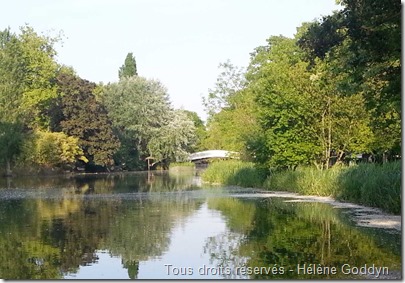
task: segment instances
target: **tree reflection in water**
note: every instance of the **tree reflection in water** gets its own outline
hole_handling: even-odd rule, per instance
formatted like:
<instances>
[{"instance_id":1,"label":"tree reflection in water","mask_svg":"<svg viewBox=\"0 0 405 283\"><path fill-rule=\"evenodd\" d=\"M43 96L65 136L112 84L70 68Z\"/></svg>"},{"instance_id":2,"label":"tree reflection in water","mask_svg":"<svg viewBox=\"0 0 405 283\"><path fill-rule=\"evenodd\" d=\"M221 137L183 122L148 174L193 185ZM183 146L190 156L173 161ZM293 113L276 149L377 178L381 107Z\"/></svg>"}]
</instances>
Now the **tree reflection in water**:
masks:
<instances>
[{"instance_id":1,"label":"tree reflection in water","mask_svg":"<svg viewBox=\"0 0 405 283\"><path fill-rule=\"evenodd\" d=\"M286 203L279 199L232 198L219 189L199 191L200 195L189 192L197 188L192 175L173 175L155 172L153 176L144 174L119 174L33 179L15 179L0 191L0 277L7 279L55 279L77 273L80 267L97 263L100 249L113 257L119 257L123 268L127 269L128 278L137 278L141 263L159 258L168 250L172 230L196 212L206 202L210 210L220 211L228 229L206 239L203 252L210 255L211 263L230 268L233 273L224 277L234 278L270 279L275 278L321 278L318 276L306 276L289 273L282 275L256 274L244 276L235 272L237 267L267 267L276 265L294 269L298 263L318 263L328 266L338 266L347 263L358 266L365 263L388 267L392 270L399 270L401 266L401 248L400 235L379 230L353 227L344 217L344 213L325 204L311 203ZM208 223L211 219L201 219Z\"/></svg>"},{"instance_id":2,"label":"tree reflection in water","mask_svg":"<svg viewBox=\"0 0 405 283\"><path fill-rule=\"evenodd\" d=\"M209 239L206 244L206 253L210 254L212 259L219 260L225 265L253 267L284 267L284 274L268 274L264 273L256 274L252 273L248 278L255 279L261 279L314 278L318 279L327 278L341 278L346 276L340 272L336 275L311 275L297 274L297 264L320 264L324 266L335 266L339 269L344 263L353 266L364 266L364 264L374 264L378 266L387 266L392 271L401 269L401 246L400 233L384 233L384 237L375 236L375 230L353 227L348 221L343 219L344 214L328 205L319 203L287 203L280 199L268 199L262 200L222 198L208 200L209 208L221 211L226 218L229 229L238 233L238 237L232 233L224 234ZM237 247L228 248L224 243L233 243L235 238L239 238ZM241 263L239 259L246 259L246 263Z\"/></svg>"},{"instance_id":3,"label":"tree reflection in water","mask_svg":"<svg viewBox=\"0 0 405 283\"><path fill-rule=\"evenodd\" d=\"M148 184L144 174L134 174L129 176L120 175L67 178L62 180L50 178L40 181L27 179L27 184L22 180L14 181L21 187L13 191L3 190L0 209L0 277L7 279L49 279L62 278L63 274L76 273L79 267L92 264L98 261L96 252L101 249L109 250L111 255L120 256L130 278L136 278L140 261L160 256L168 248L170 231L174 224L194 211L203 201L186 199L180 195L170 199L158 194L151 197L144 195L127 200L124 193L146 191L154 189L162 191L183 190L192 188L186 178L175 187L177 180L172 180L165 174L155 176L153 184ZM33 185L36 190L30 190Z\"/></svg>"}]
</instances>

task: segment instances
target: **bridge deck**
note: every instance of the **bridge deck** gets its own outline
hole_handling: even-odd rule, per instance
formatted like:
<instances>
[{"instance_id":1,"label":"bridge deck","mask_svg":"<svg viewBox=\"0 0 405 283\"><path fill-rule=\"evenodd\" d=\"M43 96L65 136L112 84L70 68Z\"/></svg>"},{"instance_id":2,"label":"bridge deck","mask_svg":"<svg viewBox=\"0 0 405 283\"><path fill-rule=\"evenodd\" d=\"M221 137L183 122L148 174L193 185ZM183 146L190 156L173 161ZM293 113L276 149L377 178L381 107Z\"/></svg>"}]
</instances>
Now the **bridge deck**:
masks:
<instances>
[{"instance_id":1,"label":"bridge deck","mask_svg":"<svg viewBox=\"0 0 405 283\"><path fill-rule=\"evenodd\" d=\"M189 155L188 160L193 161L202 159L215 158L229 158L234 155L238 153L234 152L232 152L224 150L206 150L208 151L197 152Z\"/></svg>"}]
</instances>

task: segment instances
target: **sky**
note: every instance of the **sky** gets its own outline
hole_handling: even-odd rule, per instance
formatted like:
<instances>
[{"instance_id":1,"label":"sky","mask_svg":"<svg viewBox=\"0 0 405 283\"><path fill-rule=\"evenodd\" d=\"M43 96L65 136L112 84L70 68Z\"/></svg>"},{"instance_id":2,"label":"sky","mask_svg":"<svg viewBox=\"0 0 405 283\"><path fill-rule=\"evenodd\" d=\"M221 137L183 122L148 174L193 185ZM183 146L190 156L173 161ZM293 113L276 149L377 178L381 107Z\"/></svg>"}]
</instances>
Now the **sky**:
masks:
<instances>
[{"instance_id":1,"label":"sky","mask_svg":"<svg viewBox=\"0 0 405 283\"><path fill-rule=\"evenodd\" d=\"M97 83L101 82L105 83L118 81L118 69L124 62L126 56L130 51L134 54L137 65L138 75L148 78L160 80L167 88L173 106L197 112L202 119L207 119L201 99L208 95L208 89L214 88L219 72L218 65L229 60L236 66L245 67L249 64L250 54L258 46L266 45L266 39L274 35L293 37L297 28L304 22L314 21L339 9L334 0L56 0L13 0L2 4L2 15L0 19L0 30L10 27L12 31L19 32L19 27L28 24L38 33L54 36L62 33L62 41L55 46L58 53L57 61L74 68L80 77Z\"/></svg>"}]
</instances>

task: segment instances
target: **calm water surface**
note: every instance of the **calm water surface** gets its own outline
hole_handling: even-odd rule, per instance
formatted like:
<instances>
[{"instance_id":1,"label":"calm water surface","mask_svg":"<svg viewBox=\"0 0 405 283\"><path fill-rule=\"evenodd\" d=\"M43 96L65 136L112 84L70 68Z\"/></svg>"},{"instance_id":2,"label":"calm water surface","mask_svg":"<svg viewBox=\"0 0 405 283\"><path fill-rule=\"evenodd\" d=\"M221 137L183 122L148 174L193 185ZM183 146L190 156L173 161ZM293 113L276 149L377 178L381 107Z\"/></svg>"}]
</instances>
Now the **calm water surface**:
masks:
<instances>
[{"instance_id":1,"label":"calm water surface","mask_svg":"<svg viewBox=\"0 0 405 283\"><path fill-rule=\"evenodd\" d=\"M153 174L137 173L38 178L34 177L0 179L0 278L21 279L197 279L234 278L238 279L341 278L356 278L357 273L367 269L371 278L384 271L394 272L401 269L401 233L396 231L357 227L352 223L350 210L333 208L327 204L287 202L283 199L259 197L254 190L201 186L194 172L182 173L154 172ZM311 268L315 266L319 268L315 275Z\"/></svg>"}]
</instances>

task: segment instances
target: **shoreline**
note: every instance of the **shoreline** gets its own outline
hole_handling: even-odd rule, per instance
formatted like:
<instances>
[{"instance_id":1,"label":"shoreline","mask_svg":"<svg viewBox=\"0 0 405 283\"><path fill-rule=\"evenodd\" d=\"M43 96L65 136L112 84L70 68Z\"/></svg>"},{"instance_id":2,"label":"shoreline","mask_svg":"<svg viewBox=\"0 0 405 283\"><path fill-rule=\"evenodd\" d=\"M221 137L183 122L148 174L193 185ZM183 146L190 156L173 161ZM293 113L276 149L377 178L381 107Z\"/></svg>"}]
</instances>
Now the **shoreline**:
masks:
<instances>
[{"instance_id":1,"label":"shoreline","mask_svg":"<svg viewBox=\"0 0 405 283\"><path fill-rule=\"evenodd\" d=\"M402 221L402 215L391 214L383 211L380 208L370 207L354 203L339 201L331 197L311 195L302 195L295 193L284 191L269 191L262 188L252 188L261 190L250 197L269 197L286 198L285 202L312 202L325 203L330 205L334 208L352 209L353 213L352 215L353 219L358 226L383 229L392 229L401 232L402 228L401 219ZM247 197L243 194L232 194L236 197Z\"/></svg>"}]
</instances>

